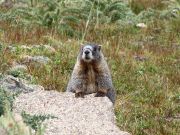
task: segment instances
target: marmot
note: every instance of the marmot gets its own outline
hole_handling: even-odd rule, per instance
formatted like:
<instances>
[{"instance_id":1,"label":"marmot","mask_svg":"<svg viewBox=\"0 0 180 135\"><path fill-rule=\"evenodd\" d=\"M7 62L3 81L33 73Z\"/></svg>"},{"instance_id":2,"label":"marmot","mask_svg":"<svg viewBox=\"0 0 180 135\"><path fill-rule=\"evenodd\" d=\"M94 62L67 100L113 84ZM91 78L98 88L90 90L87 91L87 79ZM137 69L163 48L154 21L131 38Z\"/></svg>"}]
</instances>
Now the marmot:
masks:
<instances>
[{"instance_id":1,"label":"marmot","mask_svg":"<svg viewBox=\"0 0 180 135\"><path fill-rule=\"evenodd\" d=\"M68 84L66 92L73 92L75 93L75 97L84 97L85 93L86 94L96 93L96 97L106 96L112 101L113 105L115 101L115 91L113 86L110 72L107 64L104 58L103 54L101 50L101 46L100 45L90 44L86 44L81 47L79 54L77 58L77 61L75 65L73 70L72 75Z\"/></svg>"}]
</instances>

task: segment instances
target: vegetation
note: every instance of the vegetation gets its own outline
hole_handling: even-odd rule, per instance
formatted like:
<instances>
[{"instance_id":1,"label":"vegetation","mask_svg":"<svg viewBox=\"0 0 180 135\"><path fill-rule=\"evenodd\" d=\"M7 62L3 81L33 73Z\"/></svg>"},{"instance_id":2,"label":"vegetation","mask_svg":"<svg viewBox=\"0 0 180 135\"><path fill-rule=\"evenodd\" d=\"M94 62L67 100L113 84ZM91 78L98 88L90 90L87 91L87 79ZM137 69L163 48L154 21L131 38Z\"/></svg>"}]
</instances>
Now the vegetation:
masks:
<instances>
[{"instance_id":1,"label":"vegetation","mask_svg":"<svg viewBox=\"0 0 180 135\"><path fill-rule=\"evenodd\" d=\"M14 118L14 117L11 112L9 112L4 115L0 117L0 124L1 134L16 135L32 135L31 131L24 123L20 122L16 122Z\"/></svg>"},{"instance_id":2,"label":"vegetation","mask_svg":"<svg viewBox=\"0 0 180 135\"><path fill-rule=\"evenodd\" d=\"M11 109L9 110L12 110L12 106L14 98L15 97L11 94L0 88L0 116L4 114L7 110L6 106L7 107Z\"/></svg>"},{"instance_id":3,"label":"vegetation","mask_svg":"<svg viewBox=\"0 0 180 135\"><path fill-rule=\"evenodd\" d=\"M112 73L113 80L117 93L117 99L115 109L117 120L117 124L121 129L136 135L147 135L151 134L164 135L178 135L180 122L180 111L179 107L180 99L180 10L180 4L179 0L163 1L165 0L133 0L128 2L111 0L75 0L71 1L65 0L33 0L29 1L25 0L17 0L13 7L8 9L4 7L0 9L0 58L0 72L5 73L14 61L21 63L23 55L43 55L49 57L52 61L45 65L39 65L32 63L28 63L28 73L35 78L34 82L44 86L46 90L55 89L59 91L64 91L75 63L80 44L87 42L94 42L103 45L103 51L106 57ZM46 50L38 49L31 50L20 48L24 45L31 46L35 44L45 45L49 45L55 48L56 52L50 52ZM137 23L143 23L148 27L137 27ZM13 52L8 48L9 44L16 48Z\"/></svg>"},{"instance_id":4,"label":"vegetation","mask_svg":"<svg viewBox=\"0 0 180 135\"><path fill-rule=\"evenodd\" d=\"M21 115L22 115L23 118L25 123L30 126L30 127L36 131L42 131L42 122L43 122L47 119L49 119L56 118L56 117L49 115L33 115L33 116L29 114L27 114L27 113L23 111Z\"/></svg>"},{"instance_id":5,"label":"vegetation","mask_svg":"<svg viewBox=\"0 0 180 135\"><path fill-rule=\"evenodd\" d=\"M23 135L30 135L30 134L29 130L30 131L26 126L24 123L18 123L16 122L14 117L12 113L11 114L13 101L15 96L1 88L0 89L0 129L2 134L6 133L12 135L20 134Z\"/></svg>"}]
</instances>

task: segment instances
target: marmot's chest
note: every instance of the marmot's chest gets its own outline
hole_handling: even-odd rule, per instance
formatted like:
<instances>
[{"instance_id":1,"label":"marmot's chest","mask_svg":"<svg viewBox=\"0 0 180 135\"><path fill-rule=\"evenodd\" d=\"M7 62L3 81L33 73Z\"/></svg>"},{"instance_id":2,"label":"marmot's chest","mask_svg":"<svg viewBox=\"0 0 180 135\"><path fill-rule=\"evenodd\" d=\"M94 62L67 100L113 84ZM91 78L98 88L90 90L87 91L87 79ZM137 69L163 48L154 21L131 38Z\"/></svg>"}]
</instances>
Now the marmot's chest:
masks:
<instances>
[{"instance_id":1,"label":"marmot's chest","mask_svg":"<svg viewBox=\"0 0 180 135\"><path fill-rule=\"evenodd\" d=\"M86 94L88 94L93 93L97 91L96 80L96 74L92 66L88 66L88 69L86 74L87 80L87 88L86 86L87 90L86 88Z\"/></svg>"}]
</instances>

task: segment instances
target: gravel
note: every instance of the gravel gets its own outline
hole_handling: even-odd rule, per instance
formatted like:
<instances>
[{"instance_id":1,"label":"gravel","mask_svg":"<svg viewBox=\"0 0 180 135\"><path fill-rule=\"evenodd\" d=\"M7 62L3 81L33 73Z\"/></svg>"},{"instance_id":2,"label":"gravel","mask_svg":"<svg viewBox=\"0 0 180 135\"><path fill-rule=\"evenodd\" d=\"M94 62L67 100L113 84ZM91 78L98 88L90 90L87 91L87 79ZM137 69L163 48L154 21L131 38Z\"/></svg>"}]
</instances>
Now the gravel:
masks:
<instances>
[{"instance_id":1,"label":"gravel","mask_svg":"<svg viewBox=\"0 0 180 135\"><path fill-rule=\"evenodd\" d=\"M65 92L67 93L60 93L56 91L49 91L39 90L29 93L23 93L17 97L14 103L14 110L13 108L14 113L20 114L23 110L27 113L34 114L50 114L59 118L47 120L43 123L46 124L45 135L129 135L129 133L122 131L116 126L116 122L113 107L113 105L110 100L106 97L94 97L93 94L85 96L85 98L75 98L73 93Z\"/></svg>"}]
</instances>

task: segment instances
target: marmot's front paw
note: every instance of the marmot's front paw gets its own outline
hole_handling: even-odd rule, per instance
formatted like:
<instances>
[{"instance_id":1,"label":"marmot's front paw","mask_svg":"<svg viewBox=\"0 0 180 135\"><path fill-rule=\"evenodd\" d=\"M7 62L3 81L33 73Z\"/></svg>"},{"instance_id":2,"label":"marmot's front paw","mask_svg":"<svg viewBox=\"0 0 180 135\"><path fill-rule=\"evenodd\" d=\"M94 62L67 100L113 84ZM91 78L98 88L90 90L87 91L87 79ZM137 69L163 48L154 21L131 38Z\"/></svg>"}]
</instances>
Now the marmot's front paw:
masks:
<instances>
[{"instance_id":1,"label":"marmot's front paw","mask_svg":"<svg viewBox=\"0 0 180 135\"><path fill-rule=\"evenodd\" d=\"M96 93L95 97L102 97L106 96L106 93L102 92L101 93L100 91Z\"/></svg>"},{"instance_id":2,"label":"marmot's front paw","mask_svg":"<svg viewBox=\"0 0 180 135\"><path fill-rule=\"evenodd\" d=\"M82 97L80 98L84 98L84 92L77 92L79 93L75 93L75 97L77 98Z\"/></svg>"}]
</instances>

